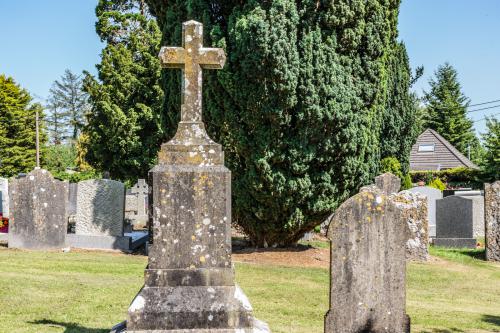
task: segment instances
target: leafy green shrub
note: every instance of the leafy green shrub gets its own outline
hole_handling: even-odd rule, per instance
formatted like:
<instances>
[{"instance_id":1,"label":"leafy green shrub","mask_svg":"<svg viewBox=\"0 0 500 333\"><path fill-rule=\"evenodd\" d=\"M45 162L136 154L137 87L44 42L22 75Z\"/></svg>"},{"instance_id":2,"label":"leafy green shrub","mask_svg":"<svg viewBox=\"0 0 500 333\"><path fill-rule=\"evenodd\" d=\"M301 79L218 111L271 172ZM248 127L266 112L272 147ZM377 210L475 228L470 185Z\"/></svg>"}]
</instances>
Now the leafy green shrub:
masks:
<instances>
[{"instance_id":1,"label":"leafy green shrub","mask_svg":"<svg viewBox=\"0 0 500 333\"><path fill-rule=\"evenodd\" d=\"M438 178L434 178L428 185L430 187L432 187L440 190L441 191L445 190L446 189L446 185Z\"/></svg>"},{"instance_id":2,"label":"leafy green shrub","mask_svg":"<svg viewBox=\"0 0 500 333\"><path fill-rule=\"evenodd\" d=\"M411 177L409 173L407 173L402 180L402 184L401 186L402 190L407 190L413 187L413 185Z\"/></svg>"},{"instance_id":3,"label":"leafy green shrub","mask_svg":"<svg viewBox=\"0 0 500 333\"><path fill-rule=\"evenodd\" d=\"M102 178L102 177L101 173L97 172L94 170L89 170L91 171L87 171L70 173L64 171L60 171L52 172L53 176L58 179L62 180L66 180L70 182L71 183L75 183L86 180L93 179L98 179Z\"/></svg>"},{"instance_id":4,"label":"leafy green shrub","mask_svg":"<svg viewBox=\"0 0 500 333\"><path fill-rule=\"evenodd\" d=\"M387 157L383 159L382 159L380 163L381 163L381 172L384 173L390 172L400 178L404 178L401 169L401 165L399 161L396 158L392 157Z\"/></svg>"}]
</instances>

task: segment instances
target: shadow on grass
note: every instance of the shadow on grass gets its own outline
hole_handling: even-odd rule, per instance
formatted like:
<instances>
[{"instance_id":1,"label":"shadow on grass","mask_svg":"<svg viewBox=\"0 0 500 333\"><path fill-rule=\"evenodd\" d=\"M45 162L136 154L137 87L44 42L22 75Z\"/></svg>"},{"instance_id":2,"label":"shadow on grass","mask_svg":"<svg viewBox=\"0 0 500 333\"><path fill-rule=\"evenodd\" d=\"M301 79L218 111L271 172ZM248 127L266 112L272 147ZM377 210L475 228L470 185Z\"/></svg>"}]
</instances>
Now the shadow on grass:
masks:
<instances>
[{"instance_id":1,"label":"shadow on grass","mask_svg":"<svg viewBox=\"0 0 500 333\"><path fill-rule=\"evenodd\" d=\"M488 315L482 315L481 320L484 322L491 324L493 324L500 327L500 316Z\"/></svg>"},{"instance_id":2,"label":"shadow on grass","mask_svg":"<svg viewBox=\"0 0 500 333\"><path fill-rule=\"evenodd\" d=\"M474 259L484 261L486 260L485 252L484 248L471 249L463 248L454 248L438 247L434 247L435 250L439 252L444 253L459 255L467 256Z\"/></svg>"},{"instance_id":3,"label":"shadow on grass","mask_svg":"<svg viewBox=\"0 0 500 333\"><path fill-rule=\"evenodd\" d=\"M463 249L457 250L457 252L468 256L478 260L486 260L485 251L484 247L480 249Z\"/></svg>"},{"instance_id":4,"label":"shadow on grass","mask_svg":"<svg viewBox=\"0 0 500 333\"><path fill-rule=\"evenodd\" d=\"M466 332L457 328L451 328L449 329L438 329L426 330L419 332L422 333L464 333Z\"/></svg>"},{"instance_id":5,"label":"shadow on grass","mask_svg":"<svg viewBox=\"0 0 500 333\"><path fill-rule=\"evenodd\" d=\"M61 327L65 328L64 333L108 333L111 329L100 329L83 327L76 323L68 323L55 321L46 319L36 320L28 323L47 326L57 327Z\"/></svg>"}]
</instances>

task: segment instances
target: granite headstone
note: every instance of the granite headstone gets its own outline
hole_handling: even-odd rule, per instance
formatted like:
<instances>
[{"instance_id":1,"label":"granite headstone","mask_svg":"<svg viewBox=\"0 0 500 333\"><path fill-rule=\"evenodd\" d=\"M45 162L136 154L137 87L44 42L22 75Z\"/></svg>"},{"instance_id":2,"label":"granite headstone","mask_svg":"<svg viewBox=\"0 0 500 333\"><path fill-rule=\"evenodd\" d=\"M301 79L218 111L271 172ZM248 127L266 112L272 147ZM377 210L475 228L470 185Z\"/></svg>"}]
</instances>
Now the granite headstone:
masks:
<instances>
[{"instance_id":1,"label":"granite headstone","mask_svg":"<svg viewBox=\"0 0 500 333\"><path fill-rule=\"evenodd\" d=\"M491 184L485 184L485 225L486 255L486 259L490 261L500 261L500 181L497 181Z\"/></svg>"},{"instance_id":2,"label":"granite headstone","mask_svg":"<svg viewBox=\"0 0 500 333\"><path fill-rule=\"evenodd\" d=\"M8 248L41 249L57 249L65 246L67 227L67 212L66 207L68 199L68 183L54 179L48 171L41 169L36 169L24 177L12 180L10 186L10 204L12 211L10 219Z\"/></svg>"},{"instance_id":3,"label":"granite headstone","mask_svg":"<svg viewBox=\"0 0 500 333\"><path fill-rule=\"evenodd\" d=\"M328 236L331 241L331 265L330 308L325 318L325 333L357 333L361 332L380 333L410 333L410 320L405 311L406 301L406 289L405 285L406 265L405 244L410 237L407 223L401 211L385 193L375 186L363 188L360 193L350 198L337 209L329 227Z\"/></svg>"},{"instance_id":4,"label":"granite headstone","mask_svg":"<svg viewBox=\"0 0 500 333\"><path fill-rule=\"evenodd\" d=\"M105 179L83 181L78 183L76 226L76 234L87 235L118 236L123 236L124 215L125 193L125 187L123 183L117 181Z\"/></svg>"},{"instance_id":5,"label":"granite headstone","mask_svg":"<svg viewBox=\"0 0 500 333\"><path fill-rule=\"evenodd\" d=\"M470 196L458 196L452 195L436 201L436 237L434 241L435 246L454 247L458 247L475 248L477 243L476 236L480 234L481 224L484 226L484 200L482 197Z\"/></svg>"}]
</instances>

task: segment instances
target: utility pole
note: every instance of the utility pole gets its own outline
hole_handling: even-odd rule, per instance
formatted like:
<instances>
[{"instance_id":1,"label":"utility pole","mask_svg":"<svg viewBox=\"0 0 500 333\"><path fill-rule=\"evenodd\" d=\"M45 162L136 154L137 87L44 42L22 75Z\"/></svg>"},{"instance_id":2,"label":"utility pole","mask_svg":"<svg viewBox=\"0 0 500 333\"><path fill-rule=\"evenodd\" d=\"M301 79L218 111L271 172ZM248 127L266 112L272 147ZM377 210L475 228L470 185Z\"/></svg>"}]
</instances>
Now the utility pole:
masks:
<instances>
[{"instance_id":1,"label":"utility pole","mask_svg":"<svg viewBox=\"0 0 500 333\"><path fill-rule=\"evenodd\" d=\"M467 148L468 152L468 158L470 161L471 155L470 143L469 143Z\"/></svg>"},{"instance_id":2,"label":"utility pole","mask_svg":"<svg viewBox=\"0 0 500 333\"><path fill-rule=\"evenodd\" d=\"M39 169L40 167L40 156L39 139L39 112L37 108L36 110L36 169Z\"/></svg>"}]
</instances>

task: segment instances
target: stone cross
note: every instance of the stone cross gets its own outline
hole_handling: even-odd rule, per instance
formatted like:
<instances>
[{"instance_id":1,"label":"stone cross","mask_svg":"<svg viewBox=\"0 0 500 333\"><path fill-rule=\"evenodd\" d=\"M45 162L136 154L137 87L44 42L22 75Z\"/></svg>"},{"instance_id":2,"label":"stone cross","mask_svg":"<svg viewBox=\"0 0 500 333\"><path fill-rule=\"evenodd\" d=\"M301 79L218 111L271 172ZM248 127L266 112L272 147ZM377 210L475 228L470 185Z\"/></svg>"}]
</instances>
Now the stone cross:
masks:
<instances>
[{"instance_id":1,"label":"stone cross","mask_svg":"<svg viewBox=\"0 0 500 333\"><path fill-rule=\"evenodd\" d=\"M223 49L219 48L207 48L203 47L203 24L192 20L183 23L183 28L182 47L162 47L160 51L160 60L163 68L182 68L182 89L181 112L181 122L202 122L202 69L222 69L225 63L225 54Z\"/></svg>"},{"instance_id":2,"label":"stone cross","mask_svg":"<svg viewBox=\"0 0 500 333\"><path fill-rule=\"evenodd\" d=\"M175 136L168 142L163 144L158 159L158 164L148 173L151 186L151 217L149 225L152 237L148 255L148 265L145 271L145 284L130 306L126 323L114 327L112 332L122 332L125 326L128 333L150 332L155 333L205 332L216 333L234 333L238 332L269 333L267 325L255 319L249 301L234 280L234 269L231 258L231 173L224 165L222 146L209 139L202 122L202 68L222 68L226 59L222 49L204 48L202 44L202 24L194 21L183 23L183 47L165 47L161 49L160 58L163 66L183 69L183 81L182 116Z\"/></svg>"},{"instance_id":3,"label":"stone cross","mask_svg":"<svg viewBox=\"0 0 500 333\"><path fill-rule=\"evenodd\" d=\"M145 180L146 179L139 179L135 186L131 188L130 193L137 196L137 214L142 216L143 215L147 215L147 209L146 198L148 194L149 190L148 185Z\"/></svg>"}]
</instances>

